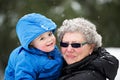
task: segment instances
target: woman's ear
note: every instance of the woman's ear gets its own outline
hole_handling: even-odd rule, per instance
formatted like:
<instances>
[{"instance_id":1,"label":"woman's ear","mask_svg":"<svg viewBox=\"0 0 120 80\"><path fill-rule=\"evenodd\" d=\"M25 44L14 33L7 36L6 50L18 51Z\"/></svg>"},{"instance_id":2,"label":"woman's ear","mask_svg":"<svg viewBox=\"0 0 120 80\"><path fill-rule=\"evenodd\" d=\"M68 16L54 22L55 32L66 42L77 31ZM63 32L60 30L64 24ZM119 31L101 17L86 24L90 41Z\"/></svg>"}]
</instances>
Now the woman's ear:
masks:
<instances>
[{"instance_id":1,"label":"woman's ear","mask_svg":"<svg viewBox=\"0 0 120 80\"><path fill-rule=\"evenodd\" d=\"M93 51L95 47L95 44L90 44L90 54L89 52L90 56Z\"/></svg>"}]
</instances>

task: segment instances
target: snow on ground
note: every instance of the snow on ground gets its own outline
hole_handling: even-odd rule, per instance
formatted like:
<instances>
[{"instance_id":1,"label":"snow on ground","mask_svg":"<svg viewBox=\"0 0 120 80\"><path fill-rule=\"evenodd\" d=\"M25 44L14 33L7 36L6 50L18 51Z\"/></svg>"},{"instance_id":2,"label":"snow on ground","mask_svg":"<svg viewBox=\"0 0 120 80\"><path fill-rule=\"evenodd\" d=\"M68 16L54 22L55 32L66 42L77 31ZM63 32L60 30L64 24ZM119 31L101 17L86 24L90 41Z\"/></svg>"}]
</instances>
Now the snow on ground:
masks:
<instances>
[{"instance_id":1,"label":"snow on ground","mask_svg":"<svg viewBox=\"0 0 120 80\"><path fill-rule=\"evenodd\" d=\"M106 48L107 51L111 53L110 54L114 55L119 61L119 67L117 75L115 79L116 80L120 80L120 48L119 48L109 47L111 48Z\"/></svg>"}]
</instances>

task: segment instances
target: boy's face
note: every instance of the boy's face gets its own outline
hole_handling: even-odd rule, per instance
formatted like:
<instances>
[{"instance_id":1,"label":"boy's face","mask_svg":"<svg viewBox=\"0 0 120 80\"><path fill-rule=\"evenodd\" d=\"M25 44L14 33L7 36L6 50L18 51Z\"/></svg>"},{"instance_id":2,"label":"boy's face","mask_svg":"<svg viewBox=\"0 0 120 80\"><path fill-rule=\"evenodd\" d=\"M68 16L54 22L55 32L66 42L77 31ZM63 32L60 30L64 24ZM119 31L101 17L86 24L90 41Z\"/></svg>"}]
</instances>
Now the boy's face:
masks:
<instances>
[{"instance_id":1,"label":"boy's face","mask_svg":"<svg viewBox=\"0 0 120 80\"><path fill-rule=\"evenodd\" d=\"M49 52L53 50L55 46L56 42L56 39L53 33L51 32L46 32L44 33L40 36L36 38L36 39L31 42L31 45L36 48L45 52Z\"/></svg>"}]
</instances>

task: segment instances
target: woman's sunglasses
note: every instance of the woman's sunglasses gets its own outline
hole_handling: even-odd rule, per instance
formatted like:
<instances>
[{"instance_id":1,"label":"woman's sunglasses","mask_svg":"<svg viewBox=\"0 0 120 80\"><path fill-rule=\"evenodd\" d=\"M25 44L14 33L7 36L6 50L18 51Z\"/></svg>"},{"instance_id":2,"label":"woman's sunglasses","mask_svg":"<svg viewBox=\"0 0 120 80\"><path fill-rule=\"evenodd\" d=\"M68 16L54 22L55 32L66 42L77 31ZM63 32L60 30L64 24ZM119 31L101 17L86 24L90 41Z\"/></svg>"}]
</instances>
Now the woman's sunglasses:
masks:
<instances>
[{"instance_id":1,"label":"woman's sunglasses","mask_svg":"<svg viewBox=\"0 0 120 80\"><path fill-rule=\"evenodd\" d=\"M78 48L84 46L82 45L89 44L87 42L79 43L71 43L71 44L64 42L60 42L60 46L63 47L68 47L70 45L74 48Z\"/></svg>"}]
</instances>

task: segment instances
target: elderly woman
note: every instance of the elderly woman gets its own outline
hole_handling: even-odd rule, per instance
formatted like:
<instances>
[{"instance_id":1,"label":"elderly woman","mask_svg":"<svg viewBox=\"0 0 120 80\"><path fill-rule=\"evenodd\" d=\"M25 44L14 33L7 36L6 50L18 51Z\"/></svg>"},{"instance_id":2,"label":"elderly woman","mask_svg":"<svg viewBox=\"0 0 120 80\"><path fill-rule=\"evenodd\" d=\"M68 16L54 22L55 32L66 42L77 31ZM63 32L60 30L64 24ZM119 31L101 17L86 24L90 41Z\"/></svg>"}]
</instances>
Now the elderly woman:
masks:
<instances>
[{"instance_id":1,"label":"elderly woman","mask_svg":"<svg viewBox=\"0 0 120 80\"><path fill-rule=\"evenodd\" d=\"M96 30L96 26L94 24L87 20L83 18L73 18L75 19L65 20L62 25L58 30L58 37L60 41L60 45L62 54L64 59L66 62L66 63L63 69L62 74L60 78L60 80L104 80L108 79L110 80L114 80L117 73L118 67L118 63L119 63L117 59L113 56L108 53L105 49L101 47L102 45L102 37L98 34Z\"/></svg>"}]
</instances>

